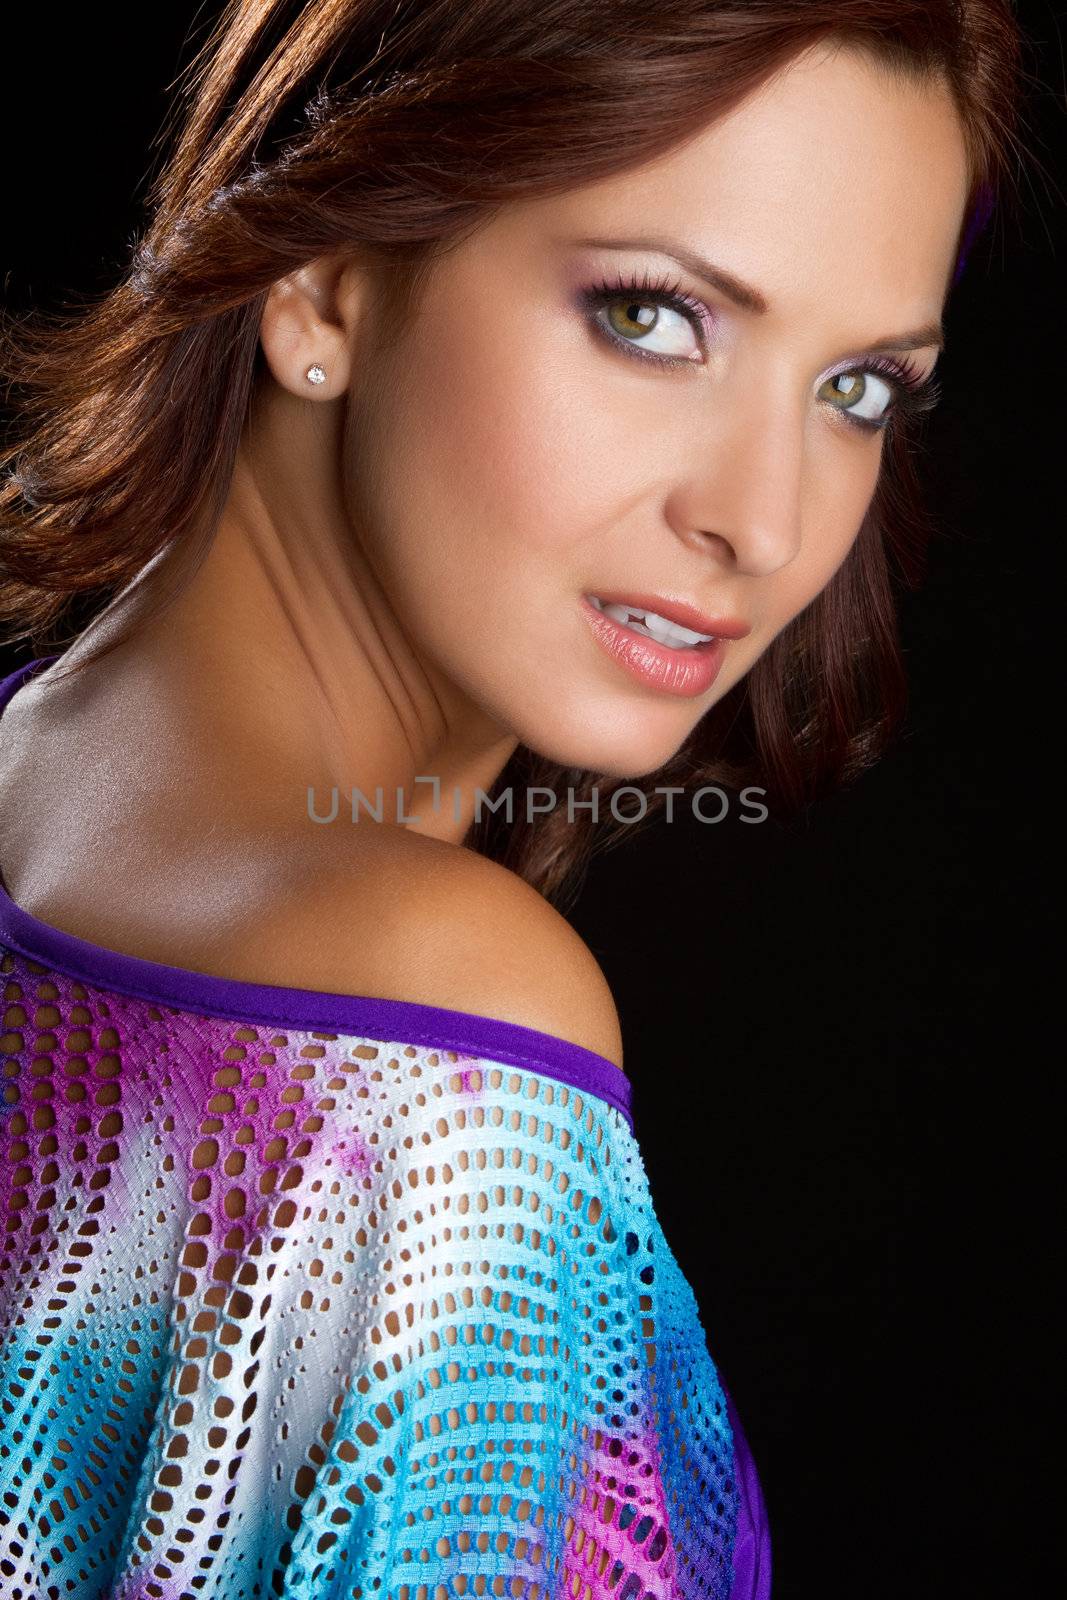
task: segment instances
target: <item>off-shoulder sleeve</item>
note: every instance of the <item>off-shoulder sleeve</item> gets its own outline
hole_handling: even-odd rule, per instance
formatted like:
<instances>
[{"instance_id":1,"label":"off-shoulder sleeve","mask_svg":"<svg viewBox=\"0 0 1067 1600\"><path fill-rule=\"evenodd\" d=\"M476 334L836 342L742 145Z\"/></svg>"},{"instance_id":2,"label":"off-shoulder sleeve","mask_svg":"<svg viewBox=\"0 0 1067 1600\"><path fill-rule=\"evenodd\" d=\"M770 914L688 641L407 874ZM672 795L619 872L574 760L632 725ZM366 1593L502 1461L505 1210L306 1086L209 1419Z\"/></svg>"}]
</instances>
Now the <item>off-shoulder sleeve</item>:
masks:
<instances>
[{"instance_id":1,"label":"off-shoulder sleeve","mask_svg":"<svg viewBox=\"0 0 1067 1600\"><path fill-rule=\"evenodd\" d=\"M59 994L55 1008L66 1015L44 1070L33 1048L10 1057L3 1176L8 1237L0 1289L3 1431L0 1459L0 1585L9 1600L253 1600L258 1597L432 1600L479 1595L551 1600L740 1599L733 1566L741 1502L730 1415L690 1288L662 1236L630 1124L615 1105L537 1070L428 1047L200 1018L116 998L78 1034L76 996ZM123 1043L137 1029L139 1070L122 1073Z\"/></svg>"}]
</instances>

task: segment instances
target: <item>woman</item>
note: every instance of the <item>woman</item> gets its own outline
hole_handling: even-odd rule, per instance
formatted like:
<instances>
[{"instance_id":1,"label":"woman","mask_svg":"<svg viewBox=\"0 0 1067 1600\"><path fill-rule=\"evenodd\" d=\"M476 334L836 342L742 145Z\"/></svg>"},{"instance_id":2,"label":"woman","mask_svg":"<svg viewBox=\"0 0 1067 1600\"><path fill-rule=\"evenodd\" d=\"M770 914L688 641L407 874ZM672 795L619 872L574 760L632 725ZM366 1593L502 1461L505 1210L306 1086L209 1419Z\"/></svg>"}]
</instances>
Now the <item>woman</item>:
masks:
<instances>
[{"instance_id":1,"label":"woman","mask_svg":"<svg viewBox=\"0 0 1067 1600\"><path fill-rule=\"evenodd\" d=\"M689 1290L659 1227L640 1160L615 1005L598 963L560 912L623 788L658 807L695 781L764 782L777 805L792 805L874 758L900 707L889 563L914 571L920 527L909 464L911 418L933 402L942 306L1009 154L1017 34L1003 0L728 4L388 5L338 0L333 5L231 4L190 80L188 114L154 192L152 225L116 292L65 330L20 329L9 360L27 418L2 494L3 617L36 655L2 684L0 944L5 983L7 1251L0 1283L6 1443L0 1446L0 1570L11 1596L656 1596L767 1596L770 1539L756 1474ZM81 594L107 601L72 638L60 629Z\"/></svg>"}]
</instances>

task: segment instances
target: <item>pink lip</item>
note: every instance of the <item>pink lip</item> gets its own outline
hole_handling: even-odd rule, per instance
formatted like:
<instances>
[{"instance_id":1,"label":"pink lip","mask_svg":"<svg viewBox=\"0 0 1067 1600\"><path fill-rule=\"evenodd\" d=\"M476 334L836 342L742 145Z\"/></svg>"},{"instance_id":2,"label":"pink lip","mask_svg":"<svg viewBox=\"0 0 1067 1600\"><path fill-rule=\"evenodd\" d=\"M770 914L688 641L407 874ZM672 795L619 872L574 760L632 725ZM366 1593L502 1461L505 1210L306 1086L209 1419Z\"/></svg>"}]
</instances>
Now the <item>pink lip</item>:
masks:
<instances>
[{"instance_id":1,"label":"pink lip","mask_svg":"<svg viewBox=\"0 0 1067 1600\"><path fill-rule=\"evenodd\" d=\"M598 590L595 597L606 603L630 606L633 610L650 611L683 627L719 638L738 639L747 635L751 630L747 624L734 618L711 618L686 602L646 593L640 594Z\"/></svg>"},{"instance_id":2,"label":"pink lip","mask_svg":"<svg viewBox=\"0 0 1067 1600\"><path fill-rule=\"evenodd\" d=\"M598 642L619 665L644 684L665 693L690 698L706 693L714 682L721 668L727 646L723 636L689 648L672 649L632 630L603 613L583 595L581 599L581 607ZM694 630L712 632L711 626ZM685 621L683 626L695 626Z\"/></svg>"}]
</instances>

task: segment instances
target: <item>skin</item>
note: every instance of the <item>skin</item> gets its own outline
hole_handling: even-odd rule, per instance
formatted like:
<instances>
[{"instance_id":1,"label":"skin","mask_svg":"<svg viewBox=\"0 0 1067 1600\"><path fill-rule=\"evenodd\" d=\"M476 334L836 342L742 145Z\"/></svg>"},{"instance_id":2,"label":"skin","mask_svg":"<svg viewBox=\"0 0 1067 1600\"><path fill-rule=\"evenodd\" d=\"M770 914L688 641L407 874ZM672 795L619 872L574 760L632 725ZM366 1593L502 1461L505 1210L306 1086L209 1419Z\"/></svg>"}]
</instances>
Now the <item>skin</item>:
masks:
<instances>
[{"instance_id":1,"label":"skin","mask_svg":"<svg viewBox=\"0 0 1067 1600\"><path fill-rule=\"evenodd\" d=\"M854 428L824 395L829 374L862 371L871 344L938 321L947 292L969 179L961 129L946 88L893 76L852 48L821 48L798 57L730 115L657 161L567 193L509 206L436 264L411 326L397 339L375 317L374 279L351 259L320 258L271 289L260 332L269 371L242 444L227 503L208 558L168 612L66 691L68 710L91 705L97 730L113 723L113 741L86 734L73 770L95 774L80 807L53 818L63 860L109 839L142 837L153 872L172 859L178 885L212 840L220 852L211 872L215 926L260 885L277 899L279 865L310 850L349 854L374 824L345 822L347 792L402 789L411 825L375 829L378 835L461 843L478 787L487 792L519 740L564 764L632 778L656 770L829 580L853 544L877 481L884 437ZM580 595L605 591L666 593L749 624L708 693L683 699L642 686L602 651L580 610ZM712 316L707 356L664 369L608 347L577 298L583 285L628 273L670 276ZM653 248L589 249L578 240L674 239L757 288L767 309L744 309ZM74 642L72 657L86 651L137 606L136 584ZM333 785L342 793L341 822L327 829L307 821L308 786L325 806ZM665 350L698 350L696 336L672 313ZM438 776L450 801L436 812L418 774ZM926 375L938 349L929 343L907 353ZM313 362L328 374L317 388L304 375Z\"/></svg>"}]
</instances>

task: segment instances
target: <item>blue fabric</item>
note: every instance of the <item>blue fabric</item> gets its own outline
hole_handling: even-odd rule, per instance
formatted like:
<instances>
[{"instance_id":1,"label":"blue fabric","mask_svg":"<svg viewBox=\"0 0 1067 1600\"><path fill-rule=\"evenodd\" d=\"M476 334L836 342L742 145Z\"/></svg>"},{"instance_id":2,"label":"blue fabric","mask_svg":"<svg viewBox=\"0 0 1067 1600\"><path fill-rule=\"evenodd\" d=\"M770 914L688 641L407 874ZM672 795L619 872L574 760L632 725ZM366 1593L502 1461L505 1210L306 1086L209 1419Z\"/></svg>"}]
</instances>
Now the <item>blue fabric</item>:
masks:
<instances>
[{"instance_id":1,"label":"blue fabric","mask_svg":"<svg viewBox=\"0 0 1067 1600\"><path fill-rule=\"evenodd\" d=\"M534 1600L767 1599L771 1560L765 1508L742 1430L710 1355L695 1300L657 1221L631 1119L628 1082L615 1064L548 1034L437 1008L235 983L135 959L74 939L22 912L0 887L0 966L4 988L1 1196L7 1231L0 1272L0 1588L7 1600L224 1600L505 1595Z\"/></svg>"}]
</instances>

